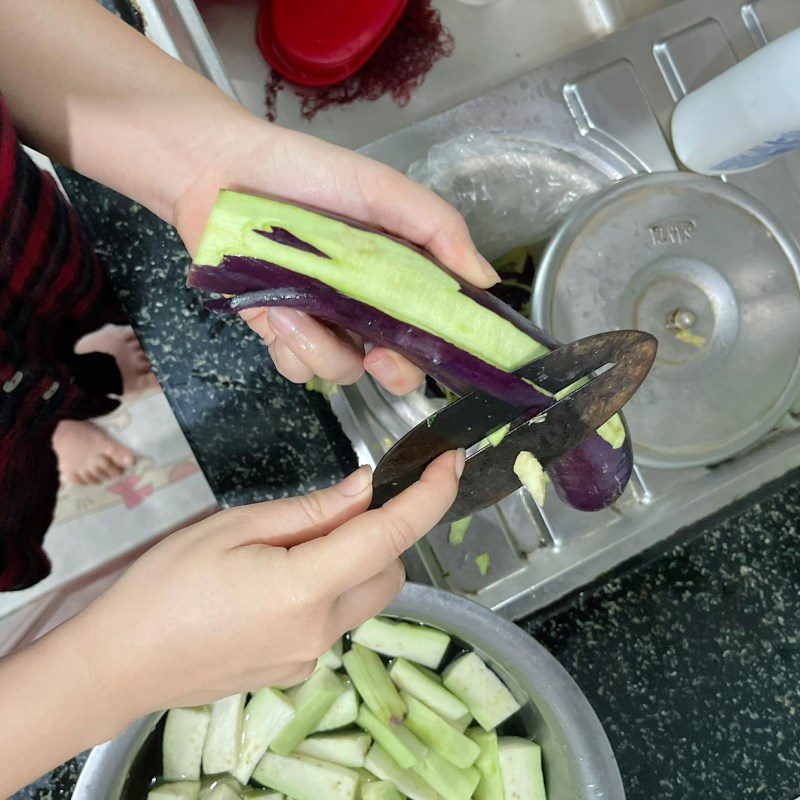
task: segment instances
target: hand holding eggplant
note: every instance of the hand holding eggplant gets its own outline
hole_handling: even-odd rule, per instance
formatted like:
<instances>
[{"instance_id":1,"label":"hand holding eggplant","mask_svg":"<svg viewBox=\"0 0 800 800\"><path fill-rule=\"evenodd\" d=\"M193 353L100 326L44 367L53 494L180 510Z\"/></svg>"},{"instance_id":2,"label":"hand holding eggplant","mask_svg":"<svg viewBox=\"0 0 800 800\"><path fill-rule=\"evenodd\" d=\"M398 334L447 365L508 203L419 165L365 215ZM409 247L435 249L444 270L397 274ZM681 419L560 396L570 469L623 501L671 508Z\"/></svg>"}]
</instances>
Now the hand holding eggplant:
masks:
<instances>
[{"instance_id":1,"label":"hand holding eggplant","mask_svg":"<svg viewBox=\"0 0 800 800\"><path fill-rule=\"evenodd\" d=\"M0 661L0 705L3 709L0 752L23 754L5 764L0 777L0 796L4 797L73 754L112 737L137 717L161 708L202 704L259 686L296 684L310 675L318 659L342 634L382 611L397 595L406 577L399 556L437 523L455 499L465 453L451 451L434 460L418 482L380 509L366 512L372 495L371 471L364 466L336 486L304 496L227 510L167 537L141 557L119 581L90 607L32 645Z\"/></svg>"},{"instance_id":2,"label":"hand holding eggplant","mask_svg":"<svg viewBox=\"0 0 800 800\"><path fill-rule=\"evenodd\" d=\"M489 287L500 279L472 244L464 219L457 211L438 196L389 167L358 154L311 137L261 123L244 123L237 120L241 142L229 148L225 160L203 170L202 177L183 194L177 207L177 227L193 255L220 187L273 195L346 216L420 245L456 274L477 287ZM366 370L394 394L405 394L416 388L423 380L423 372L397 353L384 347L375 347L365 356L361 340L340 327L329 325L303 312L287 308L242 310L241 317L262 337L279 371L291 381L303 384L315 376L343 385L354 383Z\"/></svg>"}]
</instances>

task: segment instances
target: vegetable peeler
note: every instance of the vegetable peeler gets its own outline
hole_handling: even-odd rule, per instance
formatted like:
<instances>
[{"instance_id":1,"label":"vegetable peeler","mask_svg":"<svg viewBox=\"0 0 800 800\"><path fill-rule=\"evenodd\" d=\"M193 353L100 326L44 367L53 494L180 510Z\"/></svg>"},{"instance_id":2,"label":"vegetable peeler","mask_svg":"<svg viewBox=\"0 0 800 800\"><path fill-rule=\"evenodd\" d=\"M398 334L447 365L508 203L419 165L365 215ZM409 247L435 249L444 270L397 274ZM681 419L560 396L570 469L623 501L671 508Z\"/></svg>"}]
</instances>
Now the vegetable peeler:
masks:
<instances>
[{"instance_id":1,"label":"vegetable peeler","mask_svg":"<svg viewBox=\"0 0 800 800\"><path fill-rule=\"evenodd\" d=\"M588 382L541 412L532 412L481 391L473 391L426 419L393 445L378 463L374 474L372 508L381 506L420 478L425 468L440 454L459 447L467 449L467 458L457 497L442 522L450 523L489 507L520 488L520 482L513 470L514 461L521 451L531 451L545 470L573 450L618 412L639 388L654 363L658 341L651 335L635 329L596 334L559 348L515 370L516 375L554 394L585 378ZM495 446L485 438L507 424L508 431Z\"/></svg>"}]
</instances>

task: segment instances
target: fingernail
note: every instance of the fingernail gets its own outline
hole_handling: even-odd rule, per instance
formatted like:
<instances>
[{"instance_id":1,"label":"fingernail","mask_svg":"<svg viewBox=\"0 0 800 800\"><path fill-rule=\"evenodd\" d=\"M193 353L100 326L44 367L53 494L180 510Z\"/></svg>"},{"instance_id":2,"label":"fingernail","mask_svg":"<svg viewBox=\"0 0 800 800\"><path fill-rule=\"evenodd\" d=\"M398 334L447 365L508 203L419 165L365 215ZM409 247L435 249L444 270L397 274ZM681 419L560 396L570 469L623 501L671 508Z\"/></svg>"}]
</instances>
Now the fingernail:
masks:
<instances>
[{"instance_id":1,"label":"fingernail","mask_svg":"<svg viewBox=\"0 0 800 800\"><path fill-rule=\"evenodd\" d=\"M491 281L493 285L501 281L501 279L498 273L491 265L489 261L476 250L476 259L479 266L484 273L487 279Z\"/></svg>"},{"instance_id":2,"label":"fingernail","mask_svg":"<svg viewBox=\"0 0 800 800\"><path fill-rule=\"evenodd\" d=\"M391 356L383 355L376 359L365 362L365 367L370 374L381 382L391 382L397 380L400 376L400 369Z\"/></svg>"},{"instance_id":3,"label":"fingernail","mask_svg":"<svg viewBox=\"0 0 800 800\"><path fill-rule=\"evenodd\" d=\"M353 497L357 496L366 490L370 485L372 481L372 468L368 465L363 465L356 470L339 483L337 489L343 495L349 497Z\"/></svg>"},{"instance_id":4,"label":"fingernail","mask_svg":"<svg viewBox=\"0 0 800 800\"><path fill-rule=\"evenodd\" d=\"M403 588L406 582L407 575L404 568L399 571L398 580L396 592L398 594Z\"/></svg>"},{"instance_id":5,"label":"fingernail","mask_svg":"<svg viewBox=\"0 0 800 800\"><path fill-rule=\"evenodd\" d=\"M280 333L289 335L297 332L300 328L300 322L301 318L299 313L293 309L279 308L270 308L268 312L268 318L270 326L276 334Z\"/></svg>"},{"instance_id":6,"label":"fingernail","mask_svg":"<svg viewBox=\"0 0 800 800\"><path fill-rule=\"evenodd\" d=\"M122 462L123 466L128 467L132 466L135 462L136 458L133 454L127 453L122 458Z\"/></svg>"},{"instance_id":7,"label":"fingernail","mask_svg":"<svg viewBox=\"0 0 800 800\"><path fill-rule=\"evenodd\" d=\"M456 453L454 463L454 467L457 479L461 479L465 466L466 457L464 448L459 448L455 451Z\"/></svg>"}]
</instances>

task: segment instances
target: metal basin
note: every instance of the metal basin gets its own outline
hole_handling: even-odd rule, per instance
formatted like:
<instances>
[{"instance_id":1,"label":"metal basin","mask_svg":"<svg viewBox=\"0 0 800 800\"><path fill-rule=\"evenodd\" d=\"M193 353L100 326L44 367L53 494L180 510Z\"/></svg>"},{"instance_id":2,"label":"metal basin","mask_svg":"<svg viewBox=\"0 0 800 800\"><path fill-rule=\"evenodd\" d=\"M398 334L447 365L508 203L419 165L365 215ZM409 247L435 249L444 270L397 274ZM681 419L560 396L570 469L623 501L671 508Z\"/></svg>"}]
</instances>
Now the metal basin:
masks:
<instances>
[{"instance_id":1,"label":"metal basin","mask_svg":"<svg viewBox=\"0 0 800 800\"><path fill-rule=\"evenodd\" d=\"M430 587L409 583L386 614L440 627L467 643L486 659L506 682L520 701L525 702L523 715L526 732L542 746L549 800L624 800L624 791L615 758L600 722L580 689L561 666L546 650L517 627L472 601ZM134 723L116 739L93 750L79 780L72 800L117 800L134 757L162 715L158 712Z\"/></svg>"}]
</instances>

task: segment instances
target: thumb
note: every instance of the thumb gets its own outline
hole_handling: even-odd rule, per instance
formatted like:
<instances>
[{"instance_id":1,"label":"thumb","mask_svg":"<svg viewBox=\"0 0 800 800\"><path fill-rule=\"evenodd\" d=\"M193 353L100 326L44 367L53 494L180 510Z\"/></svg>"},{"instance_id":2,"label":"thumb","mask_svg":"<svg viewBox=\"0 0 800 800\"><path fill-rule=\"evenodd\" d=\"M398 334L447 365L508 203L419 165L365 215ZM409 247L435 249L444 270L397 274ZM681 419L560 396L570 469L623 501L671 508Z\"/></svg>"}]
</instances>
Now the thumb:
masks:
<instances>
[{"instance_id":1,"label":"thumb","mask_svg":"<svg viewBox=\"0 0 800 800\"><path fill-rule=\"evenodd\" d=\"M313 491L309 494L231 509L228 521L237 546L256 544L290 548L326 535L346 522L362 513L368 508L372 493L372 471L370 466L362 466L341 481L330 488Z\"/></svg>"},{"instance_id":2,"label":"thumb","mask_svg":"<svg viewBox=\"0 0 800 800\"><path fill-rule=\"evenodd\" d=\"M359 584L390 567L393 562L435 526L453 503L458 491L458 483L464 468L464 450L442 454L427 467L418 481L382 506L351 520L329 535L298 548L294 554L306 553L321 574L326 574L339 593Z\"/></svg>"}]
</instances>

